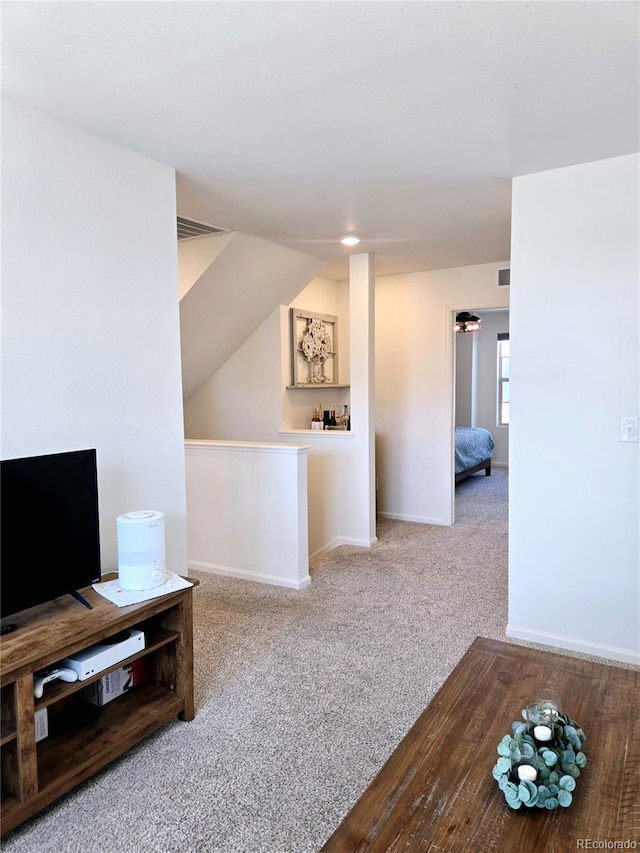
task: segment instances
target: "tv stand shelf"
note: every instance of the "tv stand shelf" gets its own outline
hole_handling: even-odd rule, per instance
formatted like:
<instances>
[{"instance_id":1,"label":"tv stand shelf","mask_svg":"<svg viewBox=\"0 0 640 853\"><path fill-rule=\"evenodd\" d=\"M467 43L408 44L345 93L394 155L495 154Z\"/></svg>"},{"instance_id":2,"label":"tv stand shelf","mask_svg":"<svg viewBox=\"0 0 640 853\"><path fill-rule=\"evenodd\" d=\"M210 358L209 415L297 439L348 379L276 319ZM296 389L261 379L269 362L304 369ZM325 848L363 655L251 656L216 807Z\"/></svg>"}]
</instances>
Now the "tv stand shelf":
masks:
<instances>
[{"instance_id":1,"label":"tv stand shelf","mask_svg":"<svg viewBox=\"0 0 640 853\"><path fill-rule=\"evenodd\" d=\"M88 611L67 595L12 616L19 629L4 638L0 649L2 726L0 734L2 781L2 834L6 833L66 793L161 726L176 717L187 721L193 719L192 587L141 603L119 609L90 588L81 591L94 608ZM46 685L41 699L34 699L33 673L129 627L145 631L145 649L86 680L73 682L54 681ZM100 708L84 700L79 691L108 673L139 658L145 658L145 681ZM47 708L49 735L38 743L35 739L35 711Z\"/></svg>"}]
</instances>

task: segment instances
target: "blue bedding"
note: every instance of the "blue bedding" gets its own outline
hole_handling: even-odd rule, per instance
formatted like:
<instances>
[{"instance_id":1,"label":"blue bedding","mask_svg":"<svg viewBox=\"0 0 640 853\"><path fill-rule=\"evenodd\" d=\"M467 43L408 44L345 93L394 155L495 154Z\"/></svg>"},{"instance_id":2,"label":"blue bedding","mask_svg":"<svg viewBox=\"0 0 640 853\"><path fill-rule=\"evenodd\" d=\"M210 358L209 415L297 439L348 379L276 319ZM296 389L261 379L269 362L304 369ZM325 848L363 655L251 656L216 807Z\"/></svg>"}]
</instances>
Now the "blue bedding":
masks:
<instances>
[{"instance_id":1,"label":"blue bedding","mask_svg":"<svg viewBox=\"0 0 640 853\"><path fill-rule=\"evenodd\" d=\"M461 473L490 458L494 447L494 440L489 430L483 428L455 427L455 474Z\"/></svg>"}]
</instances>

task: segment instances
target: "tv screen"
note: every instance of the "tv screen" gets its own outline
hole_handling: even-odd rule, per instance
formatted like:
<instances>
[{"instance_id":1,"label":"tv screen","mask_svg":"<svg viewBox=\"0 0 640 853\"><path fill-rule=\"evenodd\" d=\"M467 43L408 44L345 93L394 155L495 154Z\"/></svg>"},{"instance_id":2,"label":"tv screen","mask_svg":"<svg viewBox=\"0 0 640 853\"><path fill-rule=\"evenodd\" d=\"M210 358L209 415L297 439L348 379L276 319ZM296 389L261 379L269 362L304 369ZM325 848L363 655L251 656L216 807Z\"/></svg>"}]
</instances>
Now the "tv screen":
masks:
<instances>
[{"instance_id":1,"label":"tv screen","mask_svg":"<svg viewBox=\"0 0 640 853\"><path fill-rule=\"evenodd\" d=\"M0 606L3 617L85 587L101 579L96 449L74 451L0 461L1 567Z\"/></svg>"}]
</instances>

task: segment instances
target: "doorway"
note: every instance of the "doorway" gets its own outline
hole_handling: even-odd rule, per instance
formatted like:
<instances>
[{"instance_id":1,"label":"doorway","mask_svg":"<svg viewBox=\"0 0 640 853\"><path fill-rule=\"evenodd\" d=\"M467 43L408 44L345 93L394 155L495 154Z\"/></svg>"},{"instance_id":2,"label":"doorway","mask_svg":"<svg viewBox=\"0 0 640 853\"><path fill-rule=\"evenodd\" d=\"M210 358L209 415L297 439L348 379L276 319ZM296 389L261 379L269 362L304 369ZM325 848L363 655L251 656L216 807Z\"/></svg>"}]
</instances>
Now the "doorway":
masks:
<instances>
[{"instance_id":1,"label":"doorway","mask_svg":"<svg viewBox=\"0 0 640 853\"><path fill-rule=\"evenodd\" d=\"M452 519L455 524L456 497L463 492L467 494L472 487L481 497L482 481L486 476L485 467L471 466L474 460L481 464L488 452L491 457L490 471L499 470L503 476L508 472L509 446L509 308L477 309L469 308L468 311L480 318L480 327L477 331L455 333L453 342L454 350L453 393L454 461L456 469L473 471L477 467L477 471L454 485Z\"/></svg>"}]
</instances>

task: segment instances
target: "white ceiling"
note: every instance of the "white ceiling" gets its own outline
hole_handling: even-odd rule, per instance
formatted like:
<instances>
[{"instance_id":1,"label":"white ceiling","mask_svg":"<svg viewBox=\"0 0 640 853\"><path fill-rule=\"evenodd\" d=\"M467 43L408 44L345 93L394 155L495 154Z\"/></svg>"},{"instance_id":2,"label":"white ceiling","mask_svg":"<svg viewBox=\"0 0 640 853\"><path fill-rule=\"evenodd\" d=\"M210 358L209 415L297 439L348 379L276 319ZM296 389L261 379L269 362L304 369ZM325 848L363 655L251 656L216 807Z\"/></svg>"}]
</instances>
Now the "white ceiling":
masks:
<instances>
[{"instance_id":1,"label":"white ceiling","mask_svg":"<svg viewBox=\"0 0 640 853\"><path fill-rule=\"evenodd\" d=\"M107 138L175 167L179 174L179 213L326 258L325 275L346 278L348 252L375 252L378 275L508 260L510 240L510 179L514 176L630 153L639 149L639 4L635 2L341 2L259 2L4 2L2 8L3 87L8 93ZM357 250L347 250L336 241L348 231L363 237Z\"/></svg>"}]
</instances>

